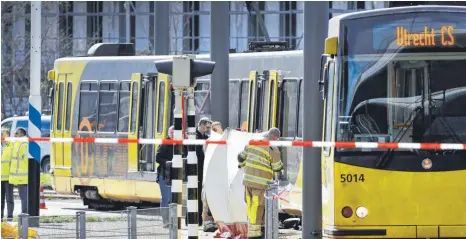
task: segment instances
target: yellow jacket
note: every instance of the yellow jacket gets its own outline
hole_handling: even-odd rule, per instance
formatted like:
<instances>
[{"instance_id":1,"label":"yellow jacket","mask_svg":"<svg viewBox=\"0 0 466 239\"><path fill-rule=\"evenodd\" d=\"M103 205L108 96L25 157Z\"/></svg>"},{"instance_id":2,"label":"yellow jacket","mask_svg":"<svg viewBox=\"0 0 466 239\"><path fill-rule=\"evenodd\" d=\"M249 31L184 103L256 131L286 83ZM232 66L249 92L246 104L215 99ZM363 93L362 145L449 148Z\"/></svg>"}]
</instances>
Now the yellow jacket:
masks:
<instances>
[{"instance_id":1,"label":"yellow jacket","mask_svg":"<svg viewBox=\"0 0 466 239\"><path fill-rule=\"evenodd\" d=\"M280 154L279 150L275 147L270 146L246 146L244 150L238 155L239 166L244 168L243 185L253 188L260 189L266 189L271 181L273 177L273 172L278 172L283 168L283 164L280 158Z\"/></svg>"},{"instance_id":2,"label":"yellow jacket","mask_svg":"<svg viewBox=\"0 0 466 239\"><path fill-rule=\"evenodd\" d=\"M10 173L9 180L10 184L21 185L28 184L28 142L15 142L13 146L13 150L10 167Z\"/></svg>"},{"instance_id":3,"label":"yellow jacket","mask_svg":"<svg viewBox=\"0 0 466 239\"><path fill-rule=\"evenodd\" d=\"M13 143L11 142L5 142L4 146L2 147L1 164L1 181L9 181L9 176L11 159L13 147Z\"/></svg>"}]
</instances>

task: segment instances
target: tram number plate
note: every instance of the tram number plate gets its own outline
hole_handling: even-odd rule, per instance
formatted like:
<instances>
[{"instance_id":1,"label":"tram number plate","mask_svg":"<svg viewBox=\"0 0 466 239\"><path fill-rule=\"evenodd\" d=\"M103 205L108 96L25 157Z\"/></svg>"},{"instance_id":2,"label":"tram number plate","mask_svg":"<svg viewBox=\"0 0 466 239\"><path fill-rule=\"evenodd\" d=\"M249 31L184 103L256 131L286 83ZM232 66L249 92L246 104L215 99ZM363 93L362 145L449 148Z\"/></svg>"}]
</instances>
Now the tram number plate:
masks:
<instances>
[{"instance_id":1,"label":"tram number plate","mask_svg":"<svg viewBox=\"0 0 466 239\"><path fill-rule=\"evenodd\" d=\"M343 182L363 182L365 181L364 174L340 174L340 181Z\"/></svg>"}]
</instances>

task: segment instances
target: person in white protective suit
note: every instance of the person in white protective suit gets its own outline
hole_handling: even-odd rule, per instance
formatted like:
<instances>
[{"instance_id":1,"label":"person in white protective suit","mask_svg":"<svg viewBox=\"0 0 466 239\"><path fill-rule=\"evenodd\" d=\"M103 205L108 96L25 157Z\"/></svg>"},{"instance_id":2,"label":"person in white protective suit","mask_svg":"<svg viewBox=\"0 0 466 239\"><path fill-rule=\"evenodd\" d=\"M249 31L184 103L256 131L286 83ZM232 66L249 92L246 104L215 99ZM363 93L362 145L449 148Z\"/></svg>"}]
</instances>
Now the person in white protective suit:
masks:
<instances>
[{"instance_id":1,"label":"person in white protective suit","mask_svg":"<svg viewBox=\"0 0 466 239\"><path fill-rule=\"evenodd\" d=\"M214 219L209 208L206 196L206 194L205 190L202 190L202 195L203 211L202 215L203 221L203 231L206 232L215 232L217 229L217 227ZM217 121L216 121L212 123L212 130L217 133L222 134L223 134L223 129L221 123ZM205 150L207 148L204 148L204 152Z\"/></svg>"}]
</instances>

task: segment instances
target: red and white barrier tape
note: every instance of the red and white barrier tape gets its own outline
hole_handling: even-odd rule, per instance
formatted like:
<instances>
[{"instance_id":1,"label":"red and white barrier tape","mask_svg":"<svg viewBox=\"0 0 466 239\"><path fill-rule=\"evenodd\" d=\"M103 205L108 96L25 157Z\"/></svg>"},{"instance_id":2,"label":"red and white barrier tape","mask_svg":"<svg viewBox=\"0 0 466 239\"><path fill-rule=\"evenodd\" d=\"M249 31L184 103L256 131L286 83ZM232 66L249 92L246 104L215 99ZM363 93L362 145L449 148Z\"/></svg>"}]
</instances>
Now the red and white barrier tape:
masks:
<instances>
[{"instance_id":1,"label":"red and white barrier tape","mask_svg":"<svg viewBox=\"0 0 466 239\"><path fill-rule=\"evenodd\" d=\"M334 142L312 141L262 141L250 140L247 145L264 146L297 147L318 147L353 148L372 148L395 149L413 149L436 150L466 150L466 144L452 143L388 143L366 142ZM2 142L7 141L16 142L14 141L25 142L31 141L40 142L63 143L84 143L107 144L146 144L159 145L163 144L170 145L198 145L219 144L224 145L233 143L235 142L224 140L192 140L186 139L182 140L160 139L147 139L109 138L38 138L25 138L8 137L6 138L2 138Z\"/></svg>"}]
</instances>

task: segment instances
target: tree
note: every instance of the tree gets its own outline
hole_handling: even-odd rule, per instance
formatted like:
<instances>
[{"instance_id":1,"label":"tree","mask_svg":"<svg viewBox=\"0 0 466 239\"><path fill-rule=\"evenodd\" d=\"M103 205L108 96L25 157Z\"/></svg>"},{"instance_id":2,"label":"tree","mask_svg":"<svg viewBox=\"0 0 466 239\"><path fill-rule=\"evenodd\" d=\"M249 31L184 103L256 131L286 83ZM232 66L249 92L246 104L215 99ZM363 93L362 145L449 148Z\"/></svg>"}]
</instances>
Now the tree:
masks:
<instances>
[{"instance_id":1,"label":"tree","mask_svg":"<svg viewBox=\"0 0 466 239\"><path fill-rule=\"evenodd\" d=\"M7 117L15 115L23 115L28 109L28 105L30 69L30 51L31 7L30 2L1 2L2 10L1 22L2 30L2 94L2 112ZM65 2L42 2L42 43L41 82L42 110L45 113L49 112L50 108L48 97L48 91L51 85L47 78L47 71L53 68L55 59L61 56L72 48L72 40L66 36L69 29L59 29L57 22L59 17L56 10L54 17L50 10L55 8L54 4L64 5L69 3Z\"/></svg>"}]
</instances>

